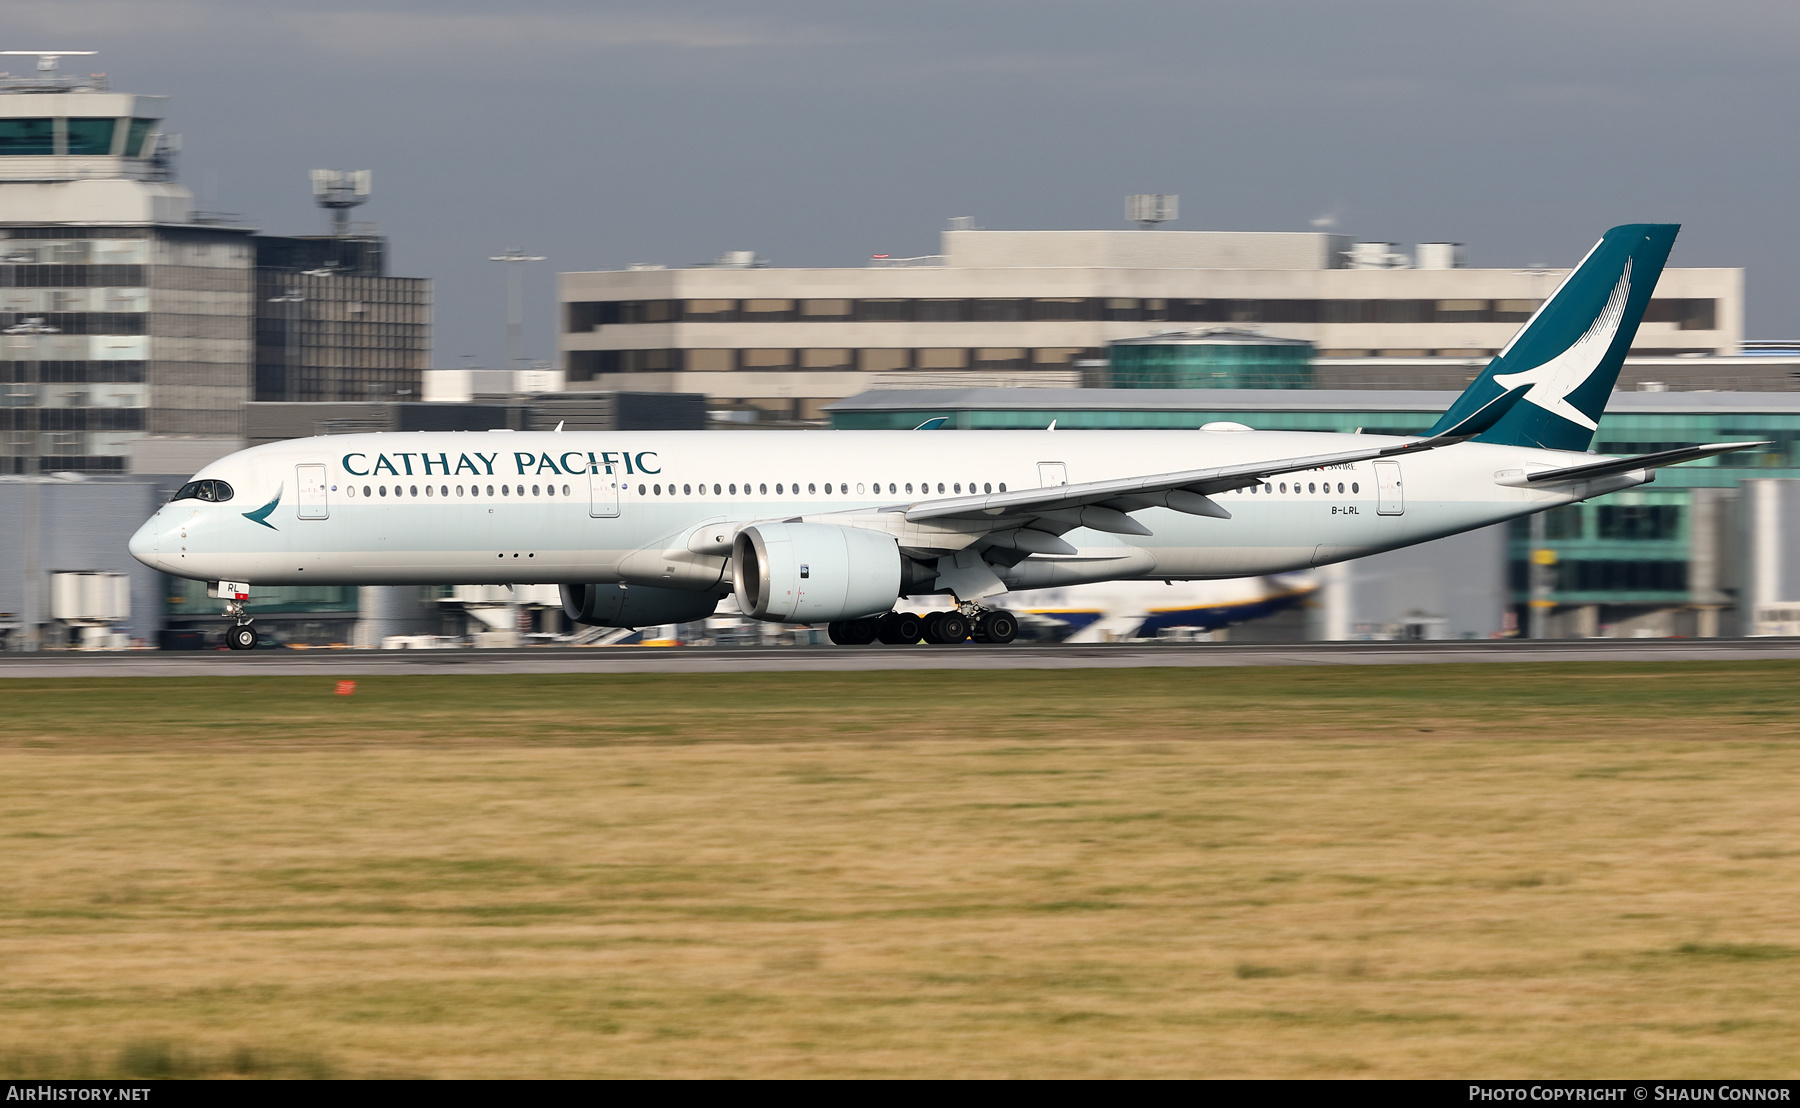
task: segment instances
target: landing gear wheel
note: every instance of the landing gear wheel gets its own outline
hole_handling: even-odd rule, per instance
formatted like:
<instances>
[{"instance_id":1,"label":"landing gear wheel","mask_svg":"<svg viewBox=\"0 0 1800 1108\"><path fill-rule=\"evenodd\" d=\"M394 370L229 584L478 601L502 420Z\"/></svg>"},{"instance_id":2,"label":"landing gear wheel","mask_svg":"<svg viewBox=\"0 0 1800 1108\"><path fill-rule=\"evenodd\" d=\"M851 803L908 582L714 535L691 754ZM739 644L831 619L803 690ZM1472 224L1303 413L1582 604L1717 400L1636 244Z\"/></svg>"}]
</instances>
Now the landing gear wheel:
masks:
<instances>
[{"instance_id":1,"label":"landing gear wheel","mask_svg":"<svg viewBox=\"0 0 1800 1108\"><path fill-rule=\"evenodd\" d=\"M1017 619L1011 612L1003 610L994 610L982 614L977 620L974 635L977 641L995 644L1006 644L1012 642L1016 637L1018 629Z\"/></svg>"},{"instance_id":2,"label":"landing gear wheel","mask_svg":"<svg viewBox=\"0 0 1800 1108\"><path fill-rule=\"evenodd\" d=\"M258 633L252 625L245 624L232 626L227 632L227 640L231 649L238 650L254 650L258 643Z\"/></svg>"},{"instance_id":3,"label":"landing gear wheel","mask_svg":"<svg viewBox=\"0 0 1800 1108\"><path fill-rule=\"evenodd\" d=\"M939 635L938 625L945 613L941 612L929 612L922 617L921 624L922 638L927 644L936 645L941 645L943 641Z\"/></svg>"},{"instance_id":4,"label":"landing gear wheel","mask_svg":"<svg viewBox=\"0 0 1800 1108\"><path fill-rule=\"evenodd\" d=\"M828 623L828 636L834 644L852 646L868 645L875 641L878 631L878 622L872 618L857 619Z\"/></svg>"},{"instance_id":5,"label":"landing gear wheel","mask_svg":"<svg viewBox=\"0 0 1800 1108\"><path fill-rule=\"evenodd\" d=\"M940 614L936 622L937 642L944 645L959 644L967 640L970 633L970 621L958 611L951 611Z\"/></svg>"},{"instance_id":6,"label":"landing gear wheel","mask_svg":"<svg viewBox=\"0 0 1800 1108\"><path fill-rule=\"evenodd\" d=\"M878 638L881 643L891 645L910 645L918 643L923 636L924 631L921 617L911 613L890 612L878 621Z\"/></svg>"}]
</instances>

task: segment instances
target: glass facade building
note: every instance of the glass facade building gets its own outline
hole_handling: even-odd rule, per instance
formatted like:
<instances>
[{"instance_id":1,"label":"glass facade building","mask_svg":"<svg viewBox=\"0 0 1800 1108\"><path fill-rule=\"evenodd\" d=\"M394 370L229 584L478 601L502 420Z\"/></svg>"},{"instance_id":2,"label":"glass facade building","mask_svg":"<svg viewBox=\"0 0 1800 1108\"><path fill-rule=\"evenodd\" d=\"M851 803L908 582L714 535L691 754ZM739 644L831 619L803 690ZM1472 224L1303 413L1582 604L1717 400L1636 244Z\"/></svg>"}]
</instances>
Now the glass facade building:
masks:
<instances>
[{"instance_id":1,"label":"glass facade building","mask_svg":"<svg viewBox=\"0 0 1800 1108\"><path fill-rule=\"evenodd\" d=\"M375 236L301 238L258 236L256 240L255 400L263 402L328 402L418 399L430 355L430 283L428 279L392 277L385 274L386 240Z\"/></svg>"},{"instance_id":2,"label":"glass facade building","mask_svg":"<svg viewBox=\"0 0 1800 1108\"><path fill-rule=\"evenodd\" d=\"M1176 332L1116 341L1109 345L1108 383L1116 389L1212 388L1306 389L1314 386L1312 366L1314 349L1310 341L1276 338L1257 332L1231 328L1217 328L1196 331Z\"/></svg>"}]
</instances>

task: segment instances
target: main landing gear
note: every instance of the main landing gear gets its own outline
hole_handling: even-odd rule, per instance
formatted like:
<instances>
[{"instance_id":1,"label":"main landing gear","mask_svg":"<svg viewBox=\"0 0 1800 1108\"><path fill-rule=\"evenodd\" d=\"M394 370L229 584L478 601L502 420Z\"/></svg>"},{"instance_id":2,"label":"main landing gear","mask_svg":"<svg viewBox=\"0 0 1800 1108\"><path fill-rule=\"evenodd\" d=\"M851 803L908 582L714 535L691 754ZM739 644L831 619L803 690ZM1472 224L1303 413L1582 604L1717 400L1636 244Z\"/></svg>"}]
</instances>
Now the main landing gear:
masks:
<instances>
[{"instance_id":1,"label":"main landing gear","mask_svg":"<svg viewBox=\"0 0 1800 1108\"><path fill-rule=\"evenodd\" d=\"M244 608L244 602L230 599L225 606L225 614L235 622L227 631L227 642L231 650L255 650L259 641L259 636Z\"/></svg>"},{"instance_id":2,"label":"main landing gear","mask_svg":"<svg viewBox=\"0 0 1800 1108\"><path fill-rule=\"evenodd\" d=\"M833 622L828 625L828 633L832 642L839 645L867 645L876 641L891 645L909 645L922 641L935 645L949 645L970 641L1000 645L1013 642L1019 626L1016 617L1008 611L976 609L973 614L957 609L919 616L910 613L892 612L879 617Z\"/></svg>"}]
</instances>

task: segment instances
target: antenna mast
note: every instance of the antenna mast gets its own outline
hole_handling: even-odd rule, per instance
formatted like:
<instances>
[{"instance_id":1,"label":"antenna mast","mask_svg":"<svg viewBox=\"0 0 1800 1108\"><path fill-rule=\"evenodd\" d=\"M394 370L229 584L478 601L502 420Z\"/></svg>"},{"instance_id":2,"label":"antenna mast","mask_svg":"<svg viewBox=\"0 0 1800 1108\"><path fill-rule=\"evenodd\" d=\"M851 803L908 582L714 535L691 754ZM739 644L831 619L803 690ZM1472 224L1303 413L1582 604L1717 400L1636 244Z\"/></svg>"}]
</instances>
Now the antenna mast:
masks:
<instances>
[{"instance_id":1,"label":"antenna mast","mask_svg":"<svg viewBox=\"0 0 1800 1108\"><path fill-rule=\"evenodd\" d=\"M16 91L45 90L70 90L84 88L103 91L106 86L104 75L96 74L86 78L66 77L59 73L58 62L63 57L83 57L95 55L97 51L58 50L54 51L30 50L0 50L0 56L31 56L37 58L36 78L11 78L9 74L0 74L0 78L5 78L8 87Z\"/></svg>"},{"instance_id":2,"label":"antenna mast","mask_svg":"<svg viewBox=\"0 0 1800 1108\"><path fill-rule=\"evenodd\" d=\"M1139 224L1141 230L1155 230L1160 223L1176 220L1178 213L1178 194L1134 194L1126 198L1126 218Z\"/></svg>"},{"instance_id":3,"label":"antenna mast","mask_svg":"<svg viewBox=\"0 0 1800 1108\"><path fill-rule=\"evenodd\" d=\"M372 172L366 169L350 171L346 170L312 169L310 173L316 203L330 212L332 221L332 235L345 238L350 232L349 214L351 209L368 201L372 186Z\"/></svg>"},{"instance_id":4,"label":"antenna mast","mask_svg":"<svg viewBox=\"0 0 1800 1108\"><path fill-rule=\"evenodd\" d=\"M544 256L527 255L514 246L502 255L490 256L489 261L508 263L507 348L507 369L518 370L520 361L519 349L522 330L522 263L546 260Z\"/></svg>"}]
</instances>

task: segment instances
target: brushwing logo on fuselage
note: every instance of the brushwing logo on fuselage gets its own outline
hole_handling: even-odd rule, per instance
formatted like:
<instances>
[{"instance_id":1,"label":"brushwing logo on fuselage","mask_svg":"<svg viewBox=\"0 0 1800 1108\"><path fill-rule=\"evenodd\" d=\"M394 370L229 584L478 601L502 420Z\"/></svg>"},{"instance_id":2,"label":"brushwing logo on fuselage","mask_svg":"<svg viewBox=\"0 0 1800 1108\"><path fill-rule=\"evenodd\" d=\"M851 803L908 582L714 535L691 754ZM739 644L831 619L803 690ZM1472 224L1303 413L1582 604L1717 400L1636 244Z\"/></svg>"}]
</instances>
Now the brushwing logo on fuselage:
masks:
<instances>
[{"instance_id":1,"label":"brushwing logo on fuselage","mask_svg":"<svg viewBox=\"0 0 1800 1108\"><path fill-rule=\"evenodd\" d=\"M1532 386L1521 399L1591 431L1597 430L1597 423L1567 401L1568 395L1579 387L1597 370L1617 335L1629 297L1632 261L1627 258L1623 271L1605 305L1588 330L1559 355L1531 369L1516 373L1495 375L1493 381L1507 391L1521 385Z\"/></svg>"},{"instance_id":2,"label":"brushwing logo on fuselage","mask_svg":"<svg viewBox=\"0 0 1800 1108\"><path fill-rule=\"evenodd\" d=\"M277 506L284 492L284 481L278 488L276 495L267 503L261 507L249 512L241 513L245 518L273 530L278 530L274 525L267 522L267 518Z\"/></svg>"}]
</instances>

